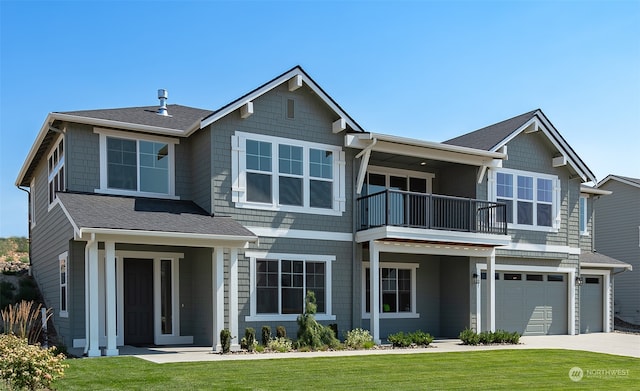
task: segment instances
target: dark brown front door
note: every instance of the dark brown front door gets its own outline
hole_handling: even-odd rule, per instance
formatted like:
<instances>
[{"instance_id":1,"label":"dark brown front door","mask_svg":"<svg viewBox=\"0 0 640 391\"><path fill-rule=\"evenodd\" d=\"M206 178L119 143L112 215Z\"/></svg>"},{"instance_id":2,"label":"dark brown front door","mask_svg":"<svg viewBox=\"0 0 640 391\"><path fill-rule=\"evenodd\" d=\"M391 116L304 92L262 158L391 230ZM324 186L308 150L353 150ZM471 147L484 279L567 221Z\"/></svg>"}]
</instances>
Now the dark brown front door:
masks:
<instances>
[{"instance_id":1,"label":"dark brown front door","mask_svg":"<svg viewBox=\"0 0 640 391\"><path fill-rule=\"evenodd\" d=\"M130 345L149 345L154 343L153 297L153 260L149 259L138 259L126 258L124 262L124 327L125 331L124 338L124 343Z\"/></svg>"}]
</instances>

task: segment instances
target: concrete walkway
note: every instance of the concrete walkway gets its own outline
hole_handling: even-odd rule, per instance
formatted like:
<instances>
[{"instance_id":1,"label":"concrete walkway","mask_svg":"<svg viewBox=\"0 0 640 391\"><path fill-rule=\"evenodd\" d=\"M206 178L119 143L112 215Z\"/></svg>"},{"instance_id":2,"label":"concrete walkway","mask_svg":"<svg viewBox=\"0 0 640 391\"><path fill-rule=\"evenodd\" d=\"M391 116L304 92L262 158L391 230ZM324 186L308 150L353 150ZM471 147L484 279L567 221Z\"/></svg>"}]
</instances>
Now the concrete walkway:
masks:
<instances>
[{"instance_id":1,"label":"concrete walkway","mask_svg":"<svg viewBox=\"0 0 640 391\"><path fill-rule=\"evenodd\" d=\"M640 358L640 334L610 333L595 333L575 336L530 336L522 337L520 345L466 346L461 344L459 339L435 340L429 348L405 349L378 349L351 351L311 352L279 353L235 353L223 355L212 353L210 347L174 347L140 348L125 346L120 349L120 355L132 355L156 363L244 360L265 359L325 357L348 356L358 356L380 354L426 354L444 352L457 352L491 350L518 349L558 349L579 350Z\"/></svg>"}]
</instances>

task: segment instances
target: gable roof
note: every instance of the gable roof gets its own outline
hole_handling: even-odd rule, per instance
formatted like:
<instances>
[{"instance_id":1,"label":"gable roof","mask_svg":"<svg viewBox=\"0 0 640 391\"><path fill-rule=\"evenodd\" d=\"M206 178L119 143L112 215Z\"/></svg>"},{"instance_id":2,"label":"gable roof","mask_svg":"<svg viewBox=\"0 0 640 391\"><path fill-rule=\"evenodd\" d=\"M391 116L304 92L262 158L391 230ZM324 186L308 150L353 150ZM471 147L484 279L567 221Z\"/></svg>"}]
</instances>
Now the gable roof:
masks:
<instances>
[{"instance_id":1,"label":"gable roof","mask_svg":"<svg viewBox=\"0 0 640 391\"><path fill-rule=\"evenodd\" d=\"M66 192L59 192L57 196L63 211L73 226L76 236L80 238L85 234L96 233L104 233L115 234L123 233L134 236L149 236L191 239L256 241L257 237L250 231L229 217L212 216L191 201L157 199L76 193Z\"/></svg>"},{"instance_id":2,"label":"gable roof","mask_svg":"<svg viewBox=\"0 0 640 391\"><path fill-rule=\"evenodd\" d=\"M640 179L636 178L627 177L616 175L610 174L605 178L598 183L596 187L599 188L609 181L614 180L635 187L640 188Z\"/></svg>"},{"instance_id":3,"label":"gable roof","mask_svg":"<svg viewBox=\"0 0 640 391\"><path fill-rule=\"evenodd\" d=\"M340 117L344 119L346 123L353 131L364 132L363 128L348 114L342 108L298 65L280 75L246 94L222 107L203 120L201 124L201 128L205 127L232 112L238 109L247 103L252 101L264 94L285 83L294 78L298 77L316 94Z\"/></svg>"},{"instance_id":4,"label":"gable roof","mask_svg":"<svg viewBox=\"0 0 640 391\"><path fill-rule=\"evenodd\" d=\"M497 151L522 132L529 130L536 131L540 130L546 135L549 140L567 160L568 165L582 178L583 182L591 181L596 182L595 176L592 172L557 130L540 109L531 111L463 135L443 142L447 144L476 148L491 151Z\"/></svg>"}]
</instances>

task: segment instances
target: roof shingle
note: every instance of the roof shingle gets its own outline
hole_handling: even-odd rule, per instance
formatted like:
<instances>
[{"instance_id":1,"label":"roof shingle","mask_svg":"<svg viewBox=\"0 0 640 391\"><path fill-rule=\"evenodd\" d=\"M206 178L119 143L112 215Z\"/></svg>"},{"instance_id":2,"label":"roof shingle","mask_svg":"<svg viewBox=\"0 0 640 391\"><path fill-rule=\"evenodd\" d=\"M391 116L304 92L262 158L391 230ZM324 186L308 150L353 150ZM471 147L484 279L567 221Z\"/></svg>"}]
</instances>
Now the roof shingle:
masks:
<instances>
[{"instance_id":1,"label":"roof shingle","mask_svg":"<svg viewBox=\"0 0 640 391\"><path fill-rule=\"evenodd\" d=\"M220 235L232 237L245 237L249 239L256 238L253 233L229 217L210 216L208 213L191 201L169 200L75 193L58 193L57 196L78 229L91 228L161 232L167 232L208 235Z\"/></svg>"}]
</instances>

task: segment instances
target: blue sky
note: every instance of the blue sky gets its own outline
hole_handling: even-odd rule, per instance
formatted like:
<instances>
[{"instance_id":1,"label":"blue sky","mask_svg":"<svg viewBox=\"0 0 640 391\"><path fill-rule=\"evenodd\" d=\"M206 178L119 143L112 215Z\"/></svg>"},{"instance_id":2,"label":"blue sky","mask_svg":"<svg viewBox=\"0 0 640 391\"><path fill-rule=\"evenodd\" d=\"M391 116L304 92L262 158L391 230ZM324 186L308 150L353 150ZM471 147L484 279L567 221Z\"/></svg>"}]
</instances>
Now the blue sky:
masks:
<instances>
[{"instance_id":1,"label":"blue sky","mask_svg":"<svg viewBox=\"0 0 640 391\"><path fill-rule=\"evenodd\" d=\"M49 112L155 105L157 88L169 89L169 102L214 110L298 64L302 67L366 130L433 141L442 141L540 107L600 180L610 173L640 178L640 1L537 2L517 1L327 2L109 1L41 2L0 0L0 237L27 235L27 194L14 187L15 180L34 139Z\"/></svg>"}]
</instances>

